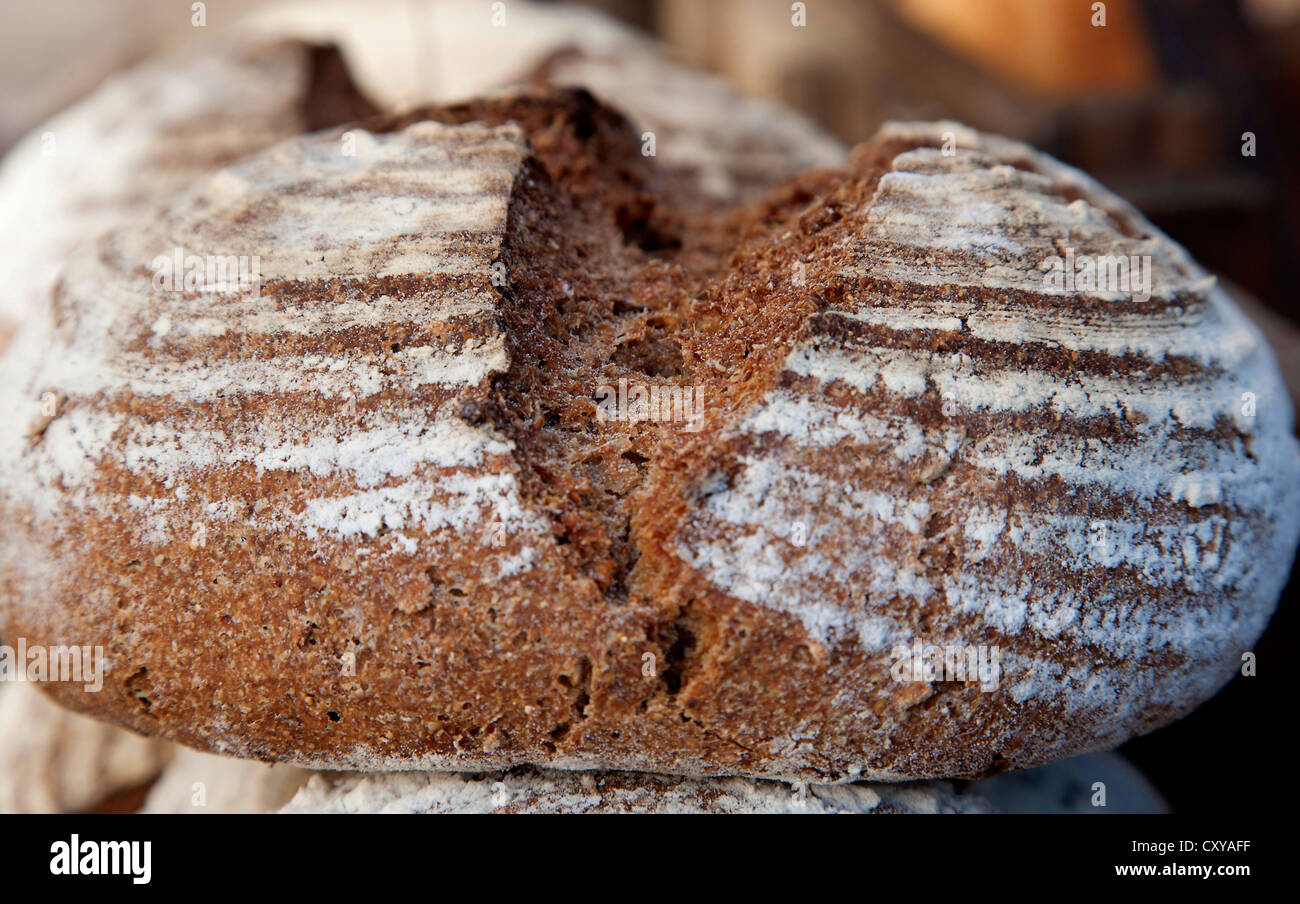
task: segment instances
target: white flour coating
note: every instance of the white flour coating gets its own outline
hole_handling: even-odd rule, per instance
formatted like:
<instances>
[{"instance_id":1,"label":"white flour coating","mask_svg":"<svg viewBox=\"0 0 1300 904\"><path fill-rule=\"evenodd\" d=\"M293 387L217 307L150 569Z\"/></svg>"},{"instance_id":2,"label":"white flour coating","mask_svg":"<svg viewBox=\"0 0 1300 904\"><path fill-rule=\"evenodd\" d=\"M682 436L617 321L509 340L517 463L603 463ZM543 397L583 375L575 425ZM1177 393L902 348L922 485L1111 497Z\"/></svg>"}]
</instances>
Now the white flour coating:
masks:
<instances>
[{"instance_id":1,"label":"white flour coating","mask_svg":"<svg viewBox=\"0 0 1300 904\"><path fill-rule=\"evenodd\" d=\"M940 395L962 406L985 412L1026 411L1046 406L1063 414L1086 417L1129 411L1161 423L1171 417L1184 426L1210 428L1220 416L1236 420L1246 392L1253 392L1258 404L1287 403L1276 382L1263 379L1258 364L1210 382L1204 381L1115 376L1107 377L1035 370L993 370L961 353L917 353L910 350L851 346L833 350L819 349L811 344L795 349L786 365L791 374L814 377L823 384L842 382L862 392L880 383L893 394L915 397L926 392L930 381L937 385Z\"/></svg>"},{"instance_id":2,"label":"white flour coating","mask_svg":"<svg viewBox=\"0 0 1300 904\"><path fill-rule=\"evenodd\" d=\"M396 134L353 133L357 156L341 154L338 133L292 140L201 182L139 228L116 233L97 257L79 258L64 276L67 328L37 317L4 363L4 491L39 515L67 507L118 518L144 542L165 543L189 536L194 524L243 521L264 530L298 531L307 538L373 538L384 548L414 553L424 541L439 547L461 532L503 525L512 533L540 530L538 517L525 512L513 472L511 443L455 417L457 395L509 367L488 270L504 229L509 191L526 151L519 127L420 123ZM158 290L146 268L173 243L188 254L259 255L262 294L249 298L216 298ZM298 502L248 507L247 500L208 496L208 479L234 473L292 475ZM371 344L327 353L283 351L266 337L289 336L322 343L338 330L404 325L429 337L390 347L382 331ZM98 485L106 464L156 483L157 493L120 495ZM182 407L166 419L127 414L97 401L116 397L157 400ZM198 405L245 404L260 399L276 416L212 421ZM501 575L527 569L530 556L502 553ZM398 291L372 277L416 275L411 291ZM284 396L325 400L324 408L279 403ZM434 407L420 400L431 390L447 399ZM370 411L362 404L381 393L387 401ZM43 425L40 441L30 444L27 430ZM41 409L57 403L56 417Z\"/></svg>"},{"instance_id":3,"label":"white flour coating","mask_svg":"<svg viewBox=\"0 0 1300 904\"><path fill-rule=\"evenodd\" d=\"M528 527L540 529L541 522L525 511L514 475L493 473L485 475L453 474L430 481L408 480L395 487L367 490L351 494L310 500L303 515L289 522L301 525L310 540L322 534L350 537L359 534L374 536L383 528L401 530L417 527L429 532L450 528L460 533L485 520L511 525L518 529Z\"/></svg>"},{"instance_id":4,"label":"white flour coating","mask_svg":"<svg viewBox=\"0 0 1300 904\"><path fill-rule=\"evenodd\" d=\"M122 354L120 367L129 373L124 387L137 396L169 396L180 390L192 401L210 400L226 394L313 392L329 397L358 399L373 395L391 387L415 388L428 385L452 386L476 383L508 366L503 337L498 336L484 343L471 342L458 349L443 349L420 346L395 352L348 352L334 356L312 355L246 359L215 368L205 360L155 363L146 356L135 353ZM68 382L67 388L88 394L115 389L111 373L94 374L96 382Z\"/></svg>"},{"instance_id":5,"label":"white flour coating","mask_svg":"<svg viewBox=\"0 0 1300 904\"><path fill-rule=\"evenodd\" d=\"M830 627L881 626L880 616L869 608L860 611L826 603L839 597L885 599L900 596L924 600L936 591L917 561L897 554L899 549L920 550L931 506L918 489L912 497L856 488L850 479L831 479L813 471L768 460L745 459L731 490L706 496L697 519L703 527L681 553L690 564L703 569L742 599L798 613L814 638L825 643ZM962 511L956 525L966 541L965 559L972 564L1018 556L1052 558L1059 567L1086 576L1123 565L1152 592L1178 586L1194 593L1223 590L1255 569L1254 546L1268 540L1216 513L1184 524L1153 524L1148 521L1009 511L971 502ZM1126 655L1138 655L1153 643L1193 650L1201 641L1201 625L1182 624L1153 610L1141 609L1120 637L1088 636L1089 642L1105 642ZM960 584L945 585L945 595L952 610L993 615L992 600L1003 597L1001 570L991 575L967 575ZM879 640L879 647L911 639L901 630ZM1035 585L1031 593L1050 599L1058 589ZM1001 629L1019 631L1025 624L998 619ZM805 549L792 537L800 524L807 536ZM1138 621L1160 618L1154 627L1141 628ZM1217 617L1233 617L1230 606ZM879 538L888 542L862 541L862 537Z\"/></svg>"},{"instance_id":6,"label":"white flour coating","mask_svg":"<svg viewBox=\"0 0 1300 904\"><path fill-rule=\"evenodd\" d=\"M915 343L811 335L791 351L784 369L799 382L772 391L731 429L752 439L756 449L735 460L730 479L706 488L678 538L677 552L721 588L742 599L797 616L813 641L833 645L850 639L879 655L918 636L910 615L937 601L949 613L942 629L958 642L992 639L1003 646L1005 680L1016 701L1063 699L1073 711L1100 713L1114 727L1150 708L1209 697L1262 629L1285 579L1300 529L1300 464L1290 403L1266 343L1209 276L1140 216L1090 179L1022 145L941 124L887 126L884 135L936 140L951 130L959 148L954 158L931 148L900 154L880 183L863 232L841 242L864 262L844 277L849 289L828 317L870 325ZM1055 308L1036 265L1067 245L1087 254L1150 254L1154 276L1150 310L1099 292L1091 308ZM932 351L927 338L936 334L1116 358L1109 374L1042 361L1016 367L958 351ZM1019 650L1047 641L1064 651L1092 646L1114 660L1081 668ZM1061 429L1056 419L1122 418L1131 428L1123 441ZM902 413L908 400L931 400L951 420L925 426ZM925 554L935 547L956 553L958 566L934 579L925 572ZM1000 501L1004 481L1018 481L1059 502ZM1020 417L971 437L960 417ZM808 464L807 455L824 449L847 455L839 465ZM1152 654L1173 657L1157 676L1139 664ZM962 285L993 291L988 303L958 294ZM953 473L975 481L974 488L948 490ZM1225 425L1240 436L1223 441L1205 435ZM1184 372L1152 372L1181 361ZM1073 200L1054 196L1065 188L1083 196Z\"/></svg>"},{"instance_id":7,"label":"white flour coating","mask_svg":"<svg viewBox=\"0 0 1300 904\"><path fill-rule=\"evenodd\" d=\"M441 321L473 320L488 313L480 296L468 293L460 297L449 293L426 297L427 311L415 313L411 298L395 299L387 295L372 299L318 299L314 305L309 301L298 307L285 309L277 298L260 296L228 300L211 296L177 300L169 314L163 315L154 324L151 346L168 345L190 340L244 333L267 335L310 335L322 332L388 325L419 326Z\"/></svg>"},{"instance_id":8,"label":"white flour coating","mask_svg":"<svg viewBox=\"0 0 1300 904\"><path fill-rule=\"evenodd\" d=\"M1139 240L1119 237L1102 210L1082 199L1069 201L1059 195L1059 183L1049 176L996 165L996 157L970 150L947 158L939 148L924 148L899 155L881 180L867 218L874 244L896 244L921 257L889 257L870 263L871 274L914 284L952 286L976 285L1033 292L1051 297L1073 294L1066 286L1049 287L1043 265L1053 257L1064 259L1069 248L1078 256L1114 253L1121 241L1125 258L1151 256L1151 298L1162 299L1188 289L1195 278L1187 274L1184 261L1165 252L1166 240L1155 235ZM1130 296L1133 292L1102 288L1089 294L1115 301ZM966 252L962 259L925 256L945 252Z\"/></svg>"},{"instance_id":9,"label":"white flour coating","mask_svg":"<svg viewBox=\"0 0 1300 904\"><path fill-rule=\"evenodd\" d=\"M497 813L917 813L988 812L989 806L977 795L958 795L949 784L934 782L909 785L795 785L738 778L684 779L633 773L568 772L526 769L517 771L479 775L456 773L413 772L373 775L313 776L280 812L287 813L476 814Z\"/></svg>"},{"instance_id":10,"label":"white flour coating","mask_svg":"<svg viewBox=\"0 0 1300 904\"><path fill-rule=\"evenodd\" d=\"M266 448L251 457L255 465L268 470L306 471L321 476L344 470L351 473L359 487L366 488L376 486L388 478L409 476L417 465L431 463L443 468L479 465L484 454L505 455L514 447L512 443L494 439L484 430L471 427L458 419L444 418L435 421L416 434L405 424L392 424L382 428L349 433L340 439L328 438L314 439L306 443L288 444Z\"/></svg>"},{"instance_id":11,"label":"white flour coating","mask_svg":"<svg viewBox=\"0 0 1300 904\"><path fill-rule=\"evenodd\" d=\"M879 615L866 611L856 613L809 583L818 584L829 575L853 583L851 595L926 597L932 589L917 563L902 563L892 568L892 556L876 544L856 542L844 526L868 529L880 536L919 535L929 515L928 503L850 485L777 461L747 459L731 489L704 497L697 522L701 528L678 550L683 559L740 598L798 614L813 639L827 642L831 628L853 626L865 618L878 630ZM792 557L785 550L796 549L790 539L798 524L813 528L800 555ZM911 638L909 631L880 638L882 648Z\"/></svg>"},{"instance_id":12,"label":"white flour coating","mask_svg":"<svg viewBox=\"0 0 1300 904\"><path fill-rule=\"evenodd\" d=\"M373 135L360 129L324 134L312 140L287 141L207 179L204 191L181 196L172 205L173 226L153 248L137 243L136 249L152 257L198 246L212 254L259 256L263 278L308 279L352 274L368 278L407 274L483 275L487 269L470 242L498 236L503 227L510 187L524 154L522 133L517 125L448 127L431 121L410 125L400 136Z\"/></svg>"},{"instance_id":13,"label":"white flour coating","mask_svg":"<svg viewBox=\"0 0 1300 904\"><path fill-rule=\"evenodd\" d=\"M377 486L391 477L408 477L422 464L433 464L443 468L479 466L484 455L507 455L514 445L450 416L439 416L426 423L382 416L359 424L354 417L325 423L288 413L282 420L257 424L255 433L236 439L219 430L188 429L178 430L164 423L136 424L123 448L124 463L132 472L156 477L169 486L182 486L187 467L207 468L250 463L263 470L305 471L321 477L346 471L361 489Z\"/></svg>"},{"instance_id":14,"label":"white flour coating","mask_svg":"<svg viewBox=\"0 0 1300 904\"><path fill-rule=\"evenodd\" d=\"M1009 297L981 303L972 300L946 297L937 293L910 300L907 307L893 307L888 298L874 297L867 293L855 310L830 310L833 315L902 331L921 330L968 331L973 338L1012 342L1050 342L1074 351L1093 351L1114 356L1135 354L1160 362L1171 356L1189 357L1203 363L1235 354L1243 357L1254 347L1253 335L1230 319L1206 318L1201 310L1172 307L1159 313L1091 312L1085 314L1053 308L1035 309ZM1214 283L1190 286L1189 290L1205 295Z\"/></svg>"},{"instance_id":15,"label":"white flour coating","mask_svg":"<svg viewBox=\"0 0 1300 904\"><path fill-rule=\"evenodd\" d=\"M778 388L769 394L764 405L751 411L741 425L741 429L756 434L777 432L798 439L803 446L828 447L848 439L877 441L882 451L904 461L916 459L932 449L941 448L951 454L962 442L963 434L956 430L933 431L922 427L902 417L879 417L830 405L824 399L799 396Z\"/></svg>"},{"instance_id":16,"label":"white flour coating","mask_svg":"<svg viewBox=\"0 0 1300 904\"><path fill-rule=\"evenodd\" d=\"M121 224L182 188L212 168L214 159L230 160L295 133L299 125L296 105L306 83L306 53L291 46L253 48L232 42L141 65L109 79L91 96L42 125L8 152L0 172L0 208L7 212L0 229L5 254L0 259L0 283L8 288L0 299L0 318L18 324L41 305L60 265L77 249L111 227Z\"/></svg>"}]
</instances>

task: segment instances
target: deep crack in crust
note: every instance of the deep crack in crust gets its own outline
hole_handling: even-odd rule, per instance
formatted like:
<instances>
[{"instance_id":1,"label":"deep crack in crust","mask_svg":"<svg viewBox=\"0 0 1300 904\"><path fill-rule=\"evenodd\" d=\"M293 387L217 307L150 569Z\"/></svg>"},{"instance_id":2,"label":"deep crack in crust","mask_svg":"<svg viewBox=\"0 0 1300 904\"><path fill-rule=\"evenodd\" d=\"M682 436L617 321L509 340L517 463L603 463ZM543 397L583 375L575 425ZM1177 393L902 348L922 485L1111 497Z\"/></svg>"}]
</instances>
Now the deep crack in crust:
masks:
<instances>
[{"instance_id":1,"label":"deep crack in crust","mask_svg":"<svg viewBox=\"0 0 1300 904\"><path fill-rule=\"evenodd\" d=\"M997 178L1092 207L1116 235L1141 238L1145 229L1119 202L1043 168L1028 149L970 140L958 164L938 161L939 129L890 130L860 150L843 173L811 172L743 210L702 203L644 157L628 123L581 91L519 94L374 121L366 132L410 149L357 183L325 155L333 134L289 146L321 174L293 187L325 203L376 205L415 186L445 207L487 197L501 204L441 238L417 235L270 261L270 310L259 321L227 308L231 330L159 332L157 312L185 305L163 297L126 313L123 350L146 363L121 384L74 391L28 452L39 462L49 429L106 411L115 418L92 459L94 506L48 522L39 501L10 497L7 514L30 526L4 569L11 632L39 641L105 642L113 666L104 695L57 694L67 705L202 748L337 769L494 768L522 763L821 780L986 774L1112 743L1176 717L1218 687L1233 654L1262 628L1296 524L1244 508L1226 513L1244 537L1278 534L1220 602L1196 587L1154 588L1140 562L1103 563L1081 575L997 536L992 564L962 503L990 499L1006 520L1118 518L1140 498L1007 470L990 478L972 460L1009 431L1039 434L1039 463L1055 443L1098 437L1146 455L1141 407L1083 418L1051 409L967 402L946 413L938 362L913 393L853 369L879 365L872 355L911 355L993 371L1172 382L1221 379L1219 364L1185 355L1124 354L997 338L979 322L1005 298L1064 317L1153 316L1212 304L1177 254L1158 248L1187 279L1145 309L1101 298L1049 299L1022 287L917 286L892 263L917 257L896 235L909 227L904 178L883 189L887 173L1004 166ZM1086 672L1030 695L892 683L879 635L903 627L932 642L995 643ZM962 575L1015 571L1075 594L1078 622L1113 620L1112 632L1035 629L1026 636L955 598ZM701 391L705 424L597 419L594 391L622 380ZM268 240L260 225L284 202L259 180L296 164L271 153L243 175L249 202L216 210L217 232L190 234L219 252ZM94 303L82 289L109 269L139 269L128 234L66 277L60 329L73 347ZM240 381L247 356L375 362L378 382L345 367L258 387ZM1157 440L1184 444L1190 457L1235 453L1240 428L1218 418L1207 426L1162 424ZM1196 533L1215 507L1141 498L1153 519ZM1189 650L1162 645L1140 618L1178 628L1177 607L1196 610ZM1117 700L1097 702L1086 686L1092 665L1113 669ZM214 207L201 193L171 213L177 223ZM433 451L412 441L414 422L445 438ZM372 472L395 442L416 457ZM214 520L210 501L225 506L197 548L189 526ZM791 522L808 521L808 548L788 542ZM349 459L346 443L373 435L380 443ZM194 386L159 376L197 364ZM923 252L961 267L962 256L937 245ZM437 183L438 168L456 165L468 175ZM882 575L906 575L907 586L877 588ZM203 434L220 437L211 449L186 451ZM1283 443L1281 469L1294 471L1294 448ZM150 503L165 513L144 537ZM890 455L916 445L917 461ZM844 371L826 364L851 351Z\"/></svg>"}]
</instances>

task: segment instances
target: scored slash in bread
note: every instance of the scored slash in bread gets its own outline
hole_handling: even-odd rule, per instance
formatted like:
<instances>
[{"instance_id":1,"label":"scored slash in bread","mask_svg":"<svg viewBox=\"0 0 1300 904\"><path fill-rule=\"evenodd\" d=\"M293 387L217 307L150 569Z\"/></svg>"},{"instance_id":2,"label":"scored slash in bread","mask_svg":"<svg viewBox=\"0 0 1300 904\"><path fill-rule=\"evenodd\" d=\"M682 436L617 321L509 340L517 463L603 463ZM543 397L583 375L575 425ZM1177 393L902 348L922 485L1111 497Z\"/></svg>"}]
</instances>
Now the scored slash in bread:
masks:
<instances>
[{"instance_id":1,"label":"scored slash in bread","mask_svg":"<svg viewBox=\"0 0 1300 904\"><path fill-rule=\"evenodd\" d=\"M0 605L6 637L105 646L110 666L102 693L52 685L65 705L203 749L337 770L481 770L526 765L835 781L988 774L1110 745L1183 715L1222 685L1268 620L1300 533L1299 463L1289 403L1263 341L1183 251L1096 183L1025 146L946 124L889 126L839 171L813 171L740 211L677 204L690 190L641 155L636 128L582 91L514 95L290 140L216 174L69 263L52 293L50 322L3 360L3 515L11 527L0 563ZM1151 257L1151 298L1047 289L1041 265L1067 251ZM914 643L998 647L997 684L896 680L897 647ZM258 256L258 280L241 294L158 287L150 263L180 247L186 255ZM598 417L601 386L688 387L703 404L700 419L655 421Z\"/></svg>"}]
</instances>

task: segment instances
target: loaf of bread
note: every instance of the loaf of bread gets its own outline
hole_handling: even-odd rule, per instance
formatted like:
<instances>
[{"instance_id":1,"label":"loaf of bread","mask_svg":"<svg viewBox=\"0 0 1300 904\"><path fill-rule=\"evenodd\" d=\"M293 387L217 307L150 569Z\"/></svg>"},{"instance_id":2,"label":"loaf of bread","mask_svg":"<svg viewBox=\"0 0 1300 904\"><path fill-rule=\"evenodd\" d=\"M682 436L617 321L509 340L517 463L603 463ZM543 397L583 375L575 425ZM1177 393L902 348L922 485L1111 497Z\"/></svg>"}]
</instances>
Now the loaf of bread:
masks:
<instances>
[{"instance_id":1,"label":"loaf of bread","mask_svg":"<svg viewBox=\"0 0 1300 904\"><path fill-rule=\"evenodd\" d=\"M70 708L202 749L333 770L495 770L521 764L832 782L980 775L1116 744L1184 714L1225 682L1268 620L1300 534L1300 466L1289 404L1267 347L1208 276L1131 208L1086 177L1024 146L945 123L888 127L838 171L811 171L748 206L699 204L691 169L658 167L631 121L582 90L527 90L290 139L212 175L68 261L28 336L0 362L5 543L0 555L0 611L6 636L104 647L109 668L102 693L58 683L48 689ZM899 671L910 650L973 651L998 669L956 679ZM1082 282L1075 261L1124 257L1148 280L1110 289Z\"/></svg>"}]
</instances>

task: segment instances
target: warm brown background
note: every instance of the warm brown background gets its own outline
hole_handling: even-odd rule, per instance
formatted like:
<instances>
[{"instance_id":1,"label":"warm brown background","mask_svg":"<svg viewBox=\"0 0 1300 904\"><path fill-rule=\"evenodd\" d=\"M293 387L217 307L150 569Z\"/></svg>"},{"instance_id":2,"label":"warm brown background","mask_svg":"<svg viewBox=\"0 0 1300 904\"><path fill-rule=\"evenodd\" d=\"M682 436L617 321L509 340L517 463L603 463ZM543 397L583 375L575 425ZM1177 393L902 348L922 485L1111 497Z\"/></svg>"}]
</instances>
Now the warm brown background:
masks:
<instances>
[{"instance_id":1,"label":"warm brown background","mask_svg":"<svg viewBox=\"0 0 1300 904\"><path fill-rule=\"evenodd\" d=\"M686 60L720 72L746 90L800 108L847 142L863 141L884 119L949 117L1029 141L1090 172L1133 202L1207 266L1260 300L1254 316L1266 322L1294 391L1300 386L1296 267L1300 238L1300 0L1107 0L1105 28L1092 26L1092 0L806 0L807 27L793 28L788 0L590 0L590 4L662 36ZM195 39L188 2L180 0L0 0L0 150L124 65ZM1248 813L1270 807L1289 765L1281 727L1291 710L1284 642L1294 636L1295 579L1259 649L1259 677L1239 680L1186 720L1124 747L1181 812ZM230 23L261 0L212 0L206 5L209 28ZM1257 157L1241 156L1242 132L1257 135Z\"/></svg>"}]
</instances>

